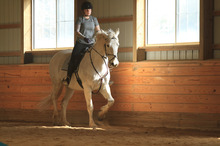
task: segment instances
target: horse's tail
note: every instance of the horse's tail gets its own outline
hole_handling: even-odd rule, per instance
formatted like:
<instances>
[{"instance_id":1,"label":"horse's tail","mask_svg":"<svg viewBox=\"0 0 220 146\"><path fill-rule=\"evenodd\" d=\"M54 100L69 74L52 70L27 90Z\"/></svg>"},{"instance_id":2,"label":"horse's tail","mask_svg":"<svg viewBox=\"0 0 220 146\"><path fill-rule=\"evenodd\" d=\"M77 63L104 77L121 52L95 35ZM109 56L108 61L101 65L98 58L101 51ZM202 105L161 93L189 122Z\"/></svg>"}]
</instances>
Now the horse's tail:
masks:
<instances>
[{"instance_id":1,"label":"horse's tail","mask_svg":"<svg viewBox=\"0 0 220 146\"><path fill-rule=\"evenodd\" d=\"M39 111L43 111L49 108L52 104L52 97L51 99L52 93L49 95L41 101L38 105L38 107Z\"/></svg>"},{"instance_id":2,"label":"horse's tail","mask_svg":"<svg viewBox=\"0 0 220 146\"><path fill-rule=\"evenodd\" d=\"M41 111L48 109L52 104L53 106L53 100L56 101L59 97L61 94L63 87L62 83L59 83L55 85L54 84L52 90L50 94L51 95L49 95L41 101L38 105L39 108L37 108Z\"/></svg>"}]
</instances>

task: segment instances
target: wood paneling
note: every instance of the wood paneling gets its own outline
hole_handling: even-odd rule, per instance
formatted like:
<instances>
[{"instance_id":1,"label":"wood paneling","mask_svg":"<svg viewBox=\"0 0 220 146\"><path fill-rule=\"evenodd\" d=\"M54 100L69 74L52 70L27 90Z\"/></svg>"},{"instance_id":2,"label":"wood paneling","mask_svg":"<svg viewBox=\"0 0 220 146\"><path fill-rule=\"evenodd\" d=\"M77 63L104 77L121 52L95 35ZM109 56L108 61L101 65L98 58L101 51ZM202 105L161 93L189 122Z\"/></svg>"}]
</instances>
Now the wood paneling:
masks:
<instances>
[{"instance_id":1,"label":"wood paneling","mask_svg":"<svg viewBox=\"0 0 220 146\"><path fill-rule=\"evenodd\" d=\"M11 52L0 52L0 56L18 56L22 53L19 51L15 51Z\"/></svg>"},{"instance_id":2,"label":"wood paneling","mask_svg":"<svg viewBox=\"0 0 220 146\"><path fill-rule=\"evenodd\" d=\"M121 63L119 67L115 68L111 73L111 78L115 84L111 86L112 94L115 99L115 104L111 110L113 111L152 112L195 113L220 113L220 61L205 61L183 62L150 62L128 63ZM41 99L49 94L51 89L51 81L49 76L48 65L12 65L8 66L0 66L0 99L1 101L0 108L21 109L37 109L37 104ZM77 91L71 100L68 108L74 110L83 110L86 108L83 93L82 91ZM106 102L99 93L98 95L94 95L94 102L97 110Z\"/></svg>"},{"instance_id":3,"label":"wood paneling","mask_svg":"<svg viewBox=\"0 0 220 146\"><path fill-rule=\"evenodd\" d=\"M143 112L129 112L111 111L107 114L108 124L112 126L124 126L131 127L135 126L146 127L160 127L181 128L202 129L208 130L206 129L213 130L219 130L219 126L218 122L220 119L218 114L213 114L207 113L209 114L177 113ZM48 111L40 112L36 110L16 110L10 109L2 110L0 109L1 121L21 121L30 123L31 122L43 122L46 124L51 125L52 118L51 120L52 111ZM79 111L73 110L67 112L67 119L75 126L88 125L88 116L87 111ZM97 113L96 111L93 116L96 117Z\"/></svg>"},{"instance_id":4,"label":"wood paneling","mask_svg":"<svg viewBox=\"0 0 220 146\"><path fill-rule=\"evenodd\" d=\"M23 26L20 24L8 24L4 25L0 25L0 29L8 29L17 28L21 28Z\"/></svg>"},{"instance_id":5,"label":"wood paneling","mask_svg":"<svg viewBox=\"0 0 220 146\"><path fill-rule=\"evenodd\" d=\"M174 61L170 62L152 62L122 63L116 68L111 71L111 80L115 81L111 88L112 94L115 100L115 103L108 114L109 122L113 125L158 126L212 128L218 127L220 111L220 61ZM48 64L42 65L0 65L0 112L1 120L10 120L39 121L50 121L51 112L46 115L44 113L36 113L39 101L50 94L51 86L51 80L49 76L49 68ZM74 111L86 113L86 107L83 91L76 91L69 103L68 109L69 113ZM105 99L99 94L93 96L95 113L106 103ZM73 114L68 119L76 122L83 123L82 119ZM39 118L27 116L24 114L30 112ZM60 103L64 94L65 88L57 102ZM9 111L17 111L19 116L14 115ZM87 120L87 114L82 118Z\"/></svg>"}]
</instances>

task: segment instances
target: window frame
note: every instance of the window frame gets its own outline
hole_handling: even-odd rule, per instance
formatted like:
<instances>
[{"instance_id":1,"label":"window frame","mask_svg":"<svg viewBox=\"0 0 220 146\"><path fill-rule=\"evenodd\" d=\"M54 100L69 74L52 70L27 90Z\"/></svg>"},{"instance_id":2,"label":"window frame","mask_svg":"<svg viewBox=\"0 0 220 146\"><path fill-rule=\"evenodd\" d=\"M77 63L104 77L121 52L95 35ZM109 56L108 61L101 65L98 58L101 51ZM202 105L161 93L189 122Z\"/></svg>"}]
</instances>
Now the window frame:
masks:
<instances>
[{"instance_id":1,"label":"window frame","mask_svg":"<svg viewBox=\"0 0 220 146\"><path fill-rule=\"evenodd\" d=\"M32 18L31 22L32 28L32 33L31 31L32 38L31 43L32 43L31 47L32 45L31 51L38 51L36 52L43 51L53 51L57 52L57 50L62 50L71 49L75 46L71 47L57 47L58 29L57 30L58 24L57 22L56 25L56 48L34 48L35 44L33 43L35 43L34 38L35 29L34 28L34 23L35 25L33 16L34 14L34 1L36 0L31 0L31 5L32 9L31 14ZM78 0L74 0L74 20L76 17L76 1ZM56 1L56 22L57 20L57 0ZM75 36L74 37L74 43L75 41ZM75 35L75 31L74 34ZM74 21L75 23L75 20Z\"/></svg>"},{"instance_id":2,"label":"window frame","mask_svg":"<svg viewBox=\"0 0 220 146\"><path fill-rule=\"evenodd\" d=\"M185 43L169 44L147 45L146 46L145 37L146 26L145 24L146 15L146 11L145 13L146 7L145 0L134 0L134 27L133 29L134 35L133 44L134 42L133 49L133 62L141 61L145 60L144 57L143 53L150 51L159 51L164 50L162 51L183 50L194 50L198 50L199 52L199 60L210 59L214 58L213 57L213 48L212 50L213 44L213 21L209 21L213 19L213 5L214 1L200 0L200 37L200 41L197 43Z\"/></svg>"},{"instance_id":3,"label":"window frame","mask_svg":"<svg viewBox=\"0 0 220 146\"><path fill-rule=\"evenodd\" d=\"M178 19L176 14L177 8L177 0L175 0L175 42L173 43L166 43L152 44L148 44L148 17L147 19L148 13L148 0L145 0L145 13L144 11L145 15L145 43L144 43L146 47L153 48L156 46L160 47L165 46L165 47L168 46L173 46L175 47L188 45L191 46L195 46L200 44L200 33L199 36L199 42L184 42L178 43L177 40L177 19Z\"/></svg>"}]
</instances>

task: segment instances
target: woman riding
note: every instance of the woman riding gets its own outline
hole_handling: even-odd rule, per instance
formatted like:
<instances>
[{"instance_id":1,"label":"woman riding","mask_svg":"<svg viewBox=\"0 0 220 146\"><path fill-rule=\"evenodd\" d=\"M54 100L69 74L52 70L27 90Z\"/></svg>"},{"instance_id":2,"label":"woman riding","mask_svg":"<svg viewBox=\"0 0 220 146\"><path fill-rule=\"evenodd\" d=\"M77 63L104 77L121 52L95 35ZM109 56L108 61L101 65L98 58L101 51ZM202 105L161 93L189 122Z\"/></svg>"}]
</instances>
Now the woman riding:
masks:
<instances>
[{"instance_id":1,"label":"woman riding","mask_svg":"<svg viewBox=\"0 0 220 146\"><path fill-rule=\"evenodd\" d=\"M76 28L77 40L73 50L72 53L68 68L67 75L66 79L62 82L66 85L69 85L71 78L72 74L75 72L77 72L78 67L87 49L91 47L94 43L95 42L94 37L95 32L99 31L100 29L100 27L97 18L91 15L93 7L91 3L87 1L82 4L81 9L84 15L79 17L76 22Z\"/></svg>"}]
</instances>

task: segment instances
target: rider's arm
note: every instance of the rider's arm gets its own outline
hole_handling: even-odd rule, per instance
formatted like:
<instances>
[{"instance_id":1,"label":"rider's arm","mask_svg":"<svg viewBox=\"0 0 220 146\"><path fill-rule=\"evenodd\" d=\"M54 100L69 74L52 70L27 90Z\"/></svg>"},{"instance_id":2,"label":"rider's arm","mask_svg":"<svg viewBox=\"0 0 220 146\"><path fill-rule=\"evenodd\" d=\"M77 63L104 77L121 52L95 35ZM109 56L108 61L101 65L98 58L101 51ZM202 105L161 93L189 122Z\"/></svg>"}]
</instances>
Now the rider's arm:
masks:
<instances>
[{"instance_id":1,"label":"rider's arm","mask_svg":"<svg viewBox=\"0 0 220 146\"><path fill-rule=\"evenodd\" d=\"M80 31L80 29L81 25L76 25L76 33L77 37L82 38L82 39L86 38Z\"/></svg>"},{"instance_id":2,"label":"rider's arm","mask_svg":"<svg viewBox=\"0 0 220 146\"><path fill-rule=\"evenodd\" d=\"M98 24L95 28L96 33L97 32L100 31L100 26Z\"/></svg>"}]
</instances>

